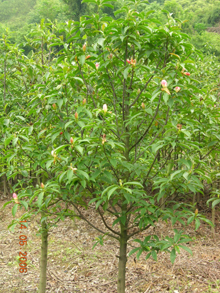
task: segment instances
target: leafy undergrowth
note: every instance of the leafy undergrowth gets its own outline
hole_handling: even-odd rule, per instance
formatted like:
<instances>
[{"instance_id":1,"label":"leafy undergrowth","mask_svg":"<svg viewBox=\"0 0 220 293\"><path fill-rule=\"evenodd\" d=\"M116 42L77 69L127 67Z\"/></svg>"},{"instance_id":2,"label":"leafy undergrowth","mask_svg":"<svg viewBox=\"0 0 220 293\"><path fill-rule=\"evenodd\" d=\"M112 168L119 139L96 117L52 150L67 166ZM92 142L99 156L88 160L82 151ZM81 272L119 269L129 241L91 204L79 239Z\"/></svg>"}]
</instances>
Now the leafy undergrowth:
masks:
<instances>
[{"instance_id":1,"label":"leafy undergrowth","mask_svg":"<svg viewBox=\"0 0 220 293\"><path fill-rule=\"evenodd\" d=\"M56 293L83 292L116 293L118 253L118 243L111 239L106 239L103 246L97 246L92 250L95 238L100 234L84 222L79 220L73 221L69 219L59 223L49 233L49 239L47 287L47 292ZM220 215L219 211L216 215L216 241L212 241L210 227L203 223L196 233L192 225L185 230L195 240L188 245L193 252L193 257L185 251L181 251L172 266L168 254L163 253L158 255L158 262L151 259L146 260L143 254L138 262L133 254L127 261L127 293L140 293L167 292L180 293L193 292L197 293L220 292L220 225L219 220ZM6 228L13 218L9 204L4 210L0 209L0 293L10 293L37 292L39 277L40 237L36 235L38 228L39 219L32 219L27 229L21 231L28 237L27 246L19 246L20 229L17 227L13 233ZM160 222L154 227L142 233L142 238L151 233L161 236L172 235L172 225ZM28 272L24 274L19 272L18 253L27 251L27 258ZM100 227L103 225L91 210L87 212L91 221ZM130 240L129 251L136 245ZM0 201L1 206L7 201ZM19 210L18 217L23 213ZM175 228L179 228L176 224Z\"/></svg>"}]
</instances>

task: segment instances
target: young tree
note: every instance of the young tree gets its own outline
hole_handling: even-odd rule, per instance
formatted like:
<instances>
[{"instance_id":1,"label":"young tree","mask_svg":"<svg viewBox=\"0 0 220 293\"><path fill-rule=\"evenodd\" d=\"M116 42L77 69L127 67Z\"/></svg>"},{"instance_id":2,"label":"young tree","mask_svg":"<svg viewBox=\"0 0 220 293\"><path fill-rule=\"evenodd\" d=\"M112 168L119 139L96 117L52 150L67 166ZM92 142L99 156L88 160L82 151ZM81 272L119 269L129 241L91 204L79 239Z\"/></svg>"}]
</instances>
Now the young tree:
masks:
<instances>
[{"instance_id":1,"label":"young tree","mask_svg":"<svg viewBox=\"0 0 220 293\"><path fill-rule=\"evenodd\" d=\"M78 22L71 21L53 28L55 35L47 37L47 29L41 31L42 35L33 39L33 44L40 49L40 55L29 66L33 80L28 96L30 98L22 114L25 125L18 124L18 113L11 113L10 124L7 129L10 135L17 133L16 154L27 160L26 166L39 180L38 186L34 186L30 176L26 178L25 184L19 188L19 200L23 198L30 208L33 202L38 208L37 212L55 215L58 219L73 215L70 205L74 207L75 213L104 235L99 238L101 244L105 235L117 239L120 245L118 271L118 293L125 293L125 278L128 240L154 225L156 221L170 219L173 224L178 221L184 225L187 217L189 223L195 220L198 229L201 219L209 223L200 213L187 205L187 196L202 191L203 186L198 178L204 174L200 171L208 164L204 159L215 149L211 143L208 147L205 141L198 141L198 127L206 137L210 132L205 125L200 125L201 118L205 124L212 116L212 102L207 91L202 109L200 97L204 92L196 86L196 81L193 77L196 72L196 51L188 41L188 36L180 32L179 24L169 16L167 25L161 27L155 19L150 19L150 13L138 12L139 2L131 1L114 14L124 13L125 17L115 20L110 17L102 17L98 14L81 17ZM180 247L191 253L189 248L181 244L190 240L183 232L175 230L174 238L159 239L156 235L148 235L144 241L135 239L140 245L129 253L137 252L137 258L143 252L147 252L146 258L153 257L156 261L159 251L169 252L173 263ZM102 221L105 228L98 227L87 219L84 212L86 208L94 208ZM100 10L107 5L108 1L85 0L96 4ZM66 205L66 210L61 210L53 206L62 202ZM53 56L53 62L47 63L44 54L46 48L47 56ZM42 192L39 185L42 181L48 192ZM53 47L61 51L56 54L49 50ZM216 124L211 129L217 134ZM106 211L111 215L111 219L106 217ZM42 215L42 223L47 219ZM52 208L47 213L48 206Z\"/></svg>"}]
</instances>

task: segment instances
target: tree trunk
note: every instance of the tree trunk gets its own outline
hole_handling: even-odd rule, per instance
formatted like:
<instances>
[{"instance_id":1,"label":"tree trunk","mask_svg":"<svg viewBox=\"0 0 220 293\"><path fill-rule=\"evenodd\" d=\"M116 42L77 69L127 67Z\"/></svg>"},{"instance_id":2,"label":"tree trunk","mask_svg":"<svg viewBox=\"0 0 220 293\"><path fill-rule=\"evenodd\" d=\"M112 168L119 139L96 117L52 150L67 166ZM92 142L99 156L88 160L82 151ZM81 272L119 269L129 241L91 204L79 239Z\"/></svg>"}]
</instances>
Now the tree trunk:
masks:
<instances>
[{"instance_id":1,"label":"tree trunk","mask_svg":"<svg viewBox=\"0 0 220 293\"><path fill-rule=\"evenodd\" d=\"M117 293L125 293L125 281L126 269L127 255L126 257L127 251L127 225L124 226L121 222L121 226L120 245L120 252L119 256L118 275L118 280L117 289Z\"/></svg>"},{"instance_id":2,"label":"tree trunk","mask_svg":"<svg viewBox=\"0 0 220 293\"><path fill-rule=\"evenodd\" d=\"M5 173L3 176L3 197L6 197L7 198L9 194L9 193L7 185L7 178Z\"/></svg>"},{"instance_id":3,"label":"tree trunk","mask_svg":"<svg viewBox=\"0 0 220 293\"><path fill-rule=\"evenodd\" d=\"M163 211L165 208L165 195L163 195L161 199L161 204L160 202L161 208Z\"/></svg>"},{"instance_id":4,"label":"tree trunk","mask_svg":"<svg viewBox=\"0 0 220 293\"><path fill-rule=\"evenodd\" d=\"M215 207L213 207L212 210L212 221L215 226ZM210 228L212 229L212 234L214 241L215 239L215 227Z\"/></svg>"},{"instance_id":5,"label":"tree trunk","mask_svg":"<svg viewBox=\"0 0 220 293\"><path fill-rule=\"evenodd\" d=\"M196 195L197 194L193 193L193 205L198 202L197 201Z\"/></svg>"},{"instance_id":6,"label":"tree trunk","mask_svg":"<svg viewBox=\"0 0 220 293\"><path fill-rule=\"evenodd\" d=\"M41 250L40 269L40 276L39 289L39 293L45 293L46 291L46 280L47 262L48 243L48 230L47 226L46 221L43 221L41 226L42 230L42 235L41 237L42 241L41 246Z\"/></svg>"}]
</instances>

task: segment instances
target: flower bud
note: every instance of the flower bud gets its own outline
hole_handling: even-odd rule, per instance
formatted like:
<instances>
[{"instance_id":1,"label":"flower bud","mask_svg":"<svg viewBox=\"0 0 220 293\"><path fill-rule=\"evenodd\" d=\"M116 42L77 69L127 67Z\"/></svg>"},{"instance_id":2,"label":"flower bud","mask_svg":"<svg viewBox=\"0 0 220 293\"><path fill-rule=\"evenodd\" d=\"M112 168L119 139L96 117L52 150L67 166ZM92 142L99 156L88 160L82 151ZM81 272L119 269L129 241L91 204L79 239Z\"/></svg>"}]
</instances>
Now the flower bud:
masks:
<instances>
[{"instance_id":1,"label":"flower bud","mask_svg":"<svg viewBox=\"0 0 220 293\"><path fill-rule=\"evenodd\" d=\"M61 135L64 133L61 131L60 134Z\"/></svg>"},{"instance_id":2,"label":"flower bud","mask_svg":"<svg viewBox=\"0 0 220 293\"><path fill-rule=\"evenodd\" d=\"M52 106L55 111L57 107L55 103L52 105Z\"/></svg>"},{"instance_id":3,"label":"flower bud","mask_svg":"<svg viewBox=\"0 0 220 293\"><path fill-rule=\"evenodd\" d=\"M195 210L195 215L199 214L198 213L198 209Z\"/></svg>"},{"instance_id":4,"label":"flower bud","mask_svg":"<svg viewBox=\"0 0 220 293\"><path fill-rule=\"evenodd\" d=\"M131 63L133 68L136 64L136 59L131 58Z\"/></svg>"},{"instance_id":5,"label":"flower bud","mask_svg":"<svg viewBox=\"0 0 220 293\"><path fill-rule=\"evenodd\" d=\"M86 49L86 44L84 44L83 46L83 50L85 53Z\"/></svg>"},{"instance_id":6,"label":"flower bud","mask_svg":"<svg viewBox=\"0 0 220 293\"><path fill-rule=\"evenodd\" d=\"M86 103L86 99L83 99L82 104L85 105Z\"/></svg>"},{"instance_id":7,"label":"flower bud","mask_svg":"<svg viewBox=\"0 0 220 293\"><path fill-rule=\"evenodd\" d=\"M177 129L180 130L182 129L182 124L177 124Z\"/></svg>"},{"instance_id":8,"label":"flower bud","mask_svg":"<svg viewBox=\"0 0 220 293\"><path fill-rule=\"evenodd\" d=\"M139 89L138 88L137 93L140 94L141 90Z\"/></svg>"},{"instance_id":9,"label":"flower bud","mask_svg":"<svg viewBox=\"0 0 220 293\"><path fill-rule=\"evenodd\" d=\"M78 114L79 113L75 112L75 117L76 121L78 118Z\"/></svg>"},{"instance_id":10,"label":"flower bud","mask_svg":"<svg viewBox=\"0 0 220 293\"><path fill-rule=\"evenodd\" d=\"M144 109L145 109L145 105L142 101L141 107Z\"/></svg>"},{"instance_id":11,"label":"flower bud","mask_svg":"<svg viewBox=\"0 0 220 293\"><path fill-rule=\"evenodd\" d=\"M103 108L104 113L108 112L107 111L107 105L105 104L104 103Z\"/></svg>"},{"instance_id":12,"label":"flower bud","mask_svg":"<svg viewBox=\"0 0 220 293\"><path fill-rule=\"evenodd\" d=\"M189 76L190 76L190 73L188 72L184 72L184 75Z\"/></svg>"},{"instance_id":13,"label":"flower bud","mask_svg":"<svg viewBox=\"0 0 220 293\"><path fill-rule=\"evenodd\" d=\"M41 188L43 189L45 187L43 183L41 183Z\"/></svg>"},{"instance_id":14,"label":"flower bud","mask_svg":"<svg viewBox=\"0 0 220 293\"><path fill-rule=\"evenodd\" d=\"M161 83L162 87L165 88L167 87L167 81L166 80L162 80Z\"/></svg>"},{"instance_id":15,"label":"flower bud","mask_svg":"<svg viewBox=\"0 0 220 293\"><path fill-rule=\"evenodd\" d=\"M17 194L15 193L13 193L13 197L16 204L19 204L20 202L18 200Z\"/></svg>"},{"instance_id":16,"label":"flower bud","mask_svg":"<svg viewBox=\"0 0 220 293\"><path fill-rule=\"evenodd\" d=\"M96 68L97 69L98 69L100 65L101 64L97 63L95 64Z\"/></svg>"},{"instance_id":17,"label":"flower bud","mask_svg":"<svg viewBox=\"0 0 220 293\"><path fill-rule=\"evenodd\" d=\"M74 140L71 136L70 141L70 143L73 144Z\"/></svg>"},{"instance_id":18,"label":"flower bud","mask_svg":"<svg viewBox=\"0 0 220 293\"><path fill-rule=\"evenodd\" d=\"M175 91L178 93L179 92L181 88L179 87L175 87Z\"/></svg>"},{"instance_id":19,"label":"flower bud","mask_svg":"<svg viewBox=\"0 0 220 293\"><path fill-rule=\"evenodd\" d=\"M126 59L127 63L131 64L131 62L128 58L127 61Z\"/></svg>"},{"instance_id":20,"label":"flower bud","mask_svg":"<svg viewBox=\"0 0 220 293\"><path fill-rule=\"evenodd\" d=\"M88 59L92 56L90 55L88 55L87 54L86 59Z\"/></svg>"},{"instance_id":21,"label":"flower bud","mask_svg":"<svg viewBox=\"0 0 220 293\"><path fill-rule=\"evenodd\" d=\"M102 137L102 142L103 146L104 144L107 140L106 139L106 134L103 134Z\"/></svg>"}]
</instances>

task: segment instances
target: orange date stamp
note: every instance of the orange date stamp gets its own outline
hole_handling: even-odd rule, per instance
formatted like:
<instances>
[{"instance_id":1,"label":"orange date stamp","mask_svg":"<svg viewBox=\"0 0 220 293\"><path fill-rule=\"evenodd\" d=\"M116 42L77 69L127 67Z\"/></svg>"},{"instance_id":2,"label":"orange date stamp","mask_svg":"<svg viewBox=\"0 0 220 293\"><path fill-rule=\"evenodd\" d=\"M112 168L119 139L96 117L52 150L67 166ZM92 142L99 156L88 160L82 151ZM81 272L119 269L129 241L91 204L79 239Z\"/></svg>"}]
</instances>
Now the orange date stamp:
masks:
<instances>
[{"instance_id":1,"label":"orange date stamp","mask_svg":"<svg viewBox=\"0 0 220 293\"><path fill-rule=\"evenodd\" d=\"M27 259L26 255L27 257L27 252L25 251L24 253L20 252L19 253L20 258L19 259L19 265L20 267L19 272L22 273L26 273L27 271ZM19 243L21 246L26 245L27 245L27 236L25 235L20 235L19 238ZM26 229L28 228L26 226L22 224L22 222L26 222L26 220L22 221L20 221L21 225L20 229ZM21 230L20 233L23 233L23 231Z\"/></svg>"}]
</instances>

